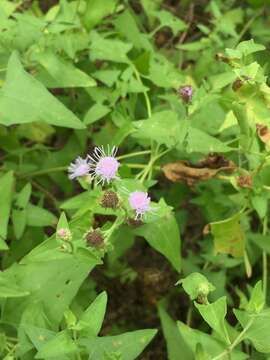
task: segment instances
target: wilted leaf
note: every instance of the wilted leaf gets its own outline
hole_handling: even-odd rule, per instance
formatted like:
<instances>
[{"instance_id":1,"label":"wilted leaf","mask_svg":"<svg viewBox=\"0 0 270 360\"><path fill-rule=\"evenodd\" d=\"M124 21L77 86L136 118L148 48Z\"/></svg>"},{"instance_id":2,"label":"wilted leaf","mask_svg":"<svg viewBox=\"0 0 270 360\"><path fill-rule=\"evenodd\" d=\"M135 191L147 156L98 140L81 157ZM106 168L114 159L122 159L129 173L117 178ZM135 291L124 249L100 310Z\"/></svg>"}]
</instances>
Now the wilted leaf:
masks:
<instances>
[{"instance_id":1,"label":"wilted leaf","mask_svg":"<svg viewBox=\"0 0 270 360\"><path fill-rule=\"evenodd\" d=\"M163 165L162 169L166 177L173 182L186 182L191 187L195 182L210 179L214 177L221 171L235 171L236 165L231 161L226 160L222 157L216 156L210 156L196 165L193 165L186 161L179 161Z\"/></svg>"},{"instance_id":2,"label":"wilted leaf","mask_svg":"<svg viewBox=\"0 0 270 360\"><path fill-rule=\"evenodd\" d=\"M238 213L231 217L222 221L210 223L210 230L214 238L214 244L216 253L217 252L229 254L235 257L240 257L244 255L245 245L245 234L240 222L241 218L241 212Z\"/></svg>"}]
</instances>

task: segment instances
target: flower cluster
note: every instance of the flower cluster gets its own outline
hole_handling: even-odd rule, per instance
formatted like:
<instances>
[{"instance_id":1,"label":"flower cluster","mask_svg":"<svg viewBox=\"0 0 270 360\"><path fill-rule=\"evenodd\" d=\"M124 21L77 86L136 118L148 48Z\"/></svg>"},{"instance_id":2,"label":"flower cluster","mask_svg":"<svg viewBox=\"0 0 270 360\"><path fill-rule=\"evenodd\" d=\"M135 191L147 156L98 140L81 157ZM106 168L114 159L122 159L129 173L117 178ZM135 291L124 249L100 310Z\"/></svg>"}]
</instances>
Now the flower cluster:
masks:
<instances>
[{"instance_id":1,"label":"flower cluster","mask_svg":"<svg viewBox=\"0 0 270 360\"><path fill-rule=\"evenodd\" d=\"M106 182L108 184L115 180L120 179L117 175L120 164L116 157L117 149L115 145L111 150L108 146L106 151L103 146L101 147L95 147L93 153L84 159L79 157L69 166L68 170L70 179L75 179L91 175L91 179L97 179L97 184L101 183L103 186ZM145 214L151 210L150 204L151 200L147 192L139 191L133 191L128 194L128 203L130 208L135 214L135 220L141 220ZM107 191L104 195L101 204L104 207L116 208L118 204L118 195L111 191Z\"/></svg>"},{"instance_id":2,"label":"flower cluster","mask_svg":"<svg viewBox=\"0 0 270 360\"><path fill-rule=\"evenodd\" d=\"M71 163L68 169L70 179L74 179L82 177L89 175L93 178L98 179L98 183L110 183L112 180L117 179L117 175L118 169L120 165L116 158L117 148L113 147L110 151L109 145L106 152L103 146L101 147L95 147L93 153L89 155L84 159L80 157L77 158L74 163Z\"/></svg>"}]
</instances>

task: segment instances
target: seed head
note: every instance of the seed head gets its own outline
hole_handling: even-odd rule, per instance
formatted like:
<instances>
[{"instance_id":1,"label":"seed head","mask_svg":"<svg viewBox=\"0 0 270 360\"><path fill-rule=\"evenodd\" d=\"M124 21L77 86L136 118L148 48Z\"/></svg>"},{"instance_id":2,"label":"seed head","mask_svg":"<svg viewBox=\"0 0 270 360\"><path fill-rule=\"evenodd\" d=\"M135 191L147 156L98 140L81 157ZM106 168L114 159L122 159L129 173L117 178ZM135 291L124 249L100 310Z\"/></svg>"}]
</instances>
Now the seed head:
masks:
<instances>
[{"instance_id":1,"label":"seed head","mask_svg":"<svg viewBox=\"0 0 270 360\"><path fill-rule=\"evenodd\" d=\"M98 248L102 246L104 242L104 238L100 230L98 229L94 229L96 230L91 230L85 235L85 239L86 239L88 245L93 247Z\"/></svg>"},{"instance_id":2,"label":"seed head","mask_svg":"<svg viewBox=\"0 0 270 360\"><path fill-rule=\"evenodd\" d=\"M105 192L101 200L101 203L102 207L107 208L116 209L119 202L118 194L113 191L109 190Z\"/></svg>"}]
</instances>

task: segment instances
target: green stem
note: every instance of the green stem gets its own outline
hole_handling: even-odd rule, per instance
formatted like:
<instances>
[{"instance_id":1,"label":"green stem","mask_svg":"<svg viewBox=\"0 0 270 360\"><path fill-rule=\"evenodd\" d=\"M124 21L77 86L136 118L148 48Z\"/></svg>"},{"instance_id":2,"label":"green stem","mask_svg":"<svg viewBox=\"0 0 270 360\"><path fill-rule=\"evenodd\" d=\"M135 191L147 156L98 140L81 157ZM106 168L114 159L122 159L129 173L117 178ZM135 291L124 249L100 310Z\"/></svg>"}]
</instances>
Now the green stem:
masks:
<instances>
[{"instance_id":1,"label":"green stem","mask_svg":"<svg viewBox=\"0 0 270 360\"><path fill-rule=\"evenodd\" d=\"M151 118L152 114L151 105L150 100L148 96L147 91L144 91L143 94L145 98L146 105L148 116L148 118ZM132 62L131 65L134 71L136 77L139 83L143 86L144 86L139 73L136 67Z\"/></svg>"},{"instance_id":2,"label":"green stem","mask_svg":"<svg viewBox=\"0 0 270 360\"><path fill-rule=\"evenodd\" d=\"M22 174L18 174L17 177L20 178L25 178L39 176L49 174L55 172L60 172L68 170L66 166L62 166L60 167L50 168L36 171L28 173Z\"/></svg>"},{"instance_id":3,"label":"green stem","mask_svg":"<svg viewBox=\"0 0 270 360\"><path fill-rule=\"evenodd\" d=\"M254 321L255 317L249 321L242 331L237 337L231 345L224 351L218 355L211 359L212 360L217 360L221 359L230 354L237 345L241 342L243 337L248 330L250 328Z\"/></svg>"},{"instance_id":4,"label":"green stem","mask_svg":"<svg viewBox=\"0 0 270 360\"><path fill-rule=\"evenodd\" d=\"M268 275L268 271L267 254L265 250L264 250L262 255L263 265L263 277L262 275L263 281L263 289L265 300L266 302L267 294L267 289ZM263 223L263 235L266 235L268 230L268 217L267 214L264 218Z\"/></svg>"},{"instance_id":5,"label":"green stem","mask_svg":"<svg viewBox=\"0 0 270 360\"><path fill-rule=\"evenodd\" d=\"M127 154L118 156L117 159L120 160L132 157L134 157L142 155L150 154L151 152L151 150L144 150L146 151L141 151Z\"/></svg>"}]
</instances>

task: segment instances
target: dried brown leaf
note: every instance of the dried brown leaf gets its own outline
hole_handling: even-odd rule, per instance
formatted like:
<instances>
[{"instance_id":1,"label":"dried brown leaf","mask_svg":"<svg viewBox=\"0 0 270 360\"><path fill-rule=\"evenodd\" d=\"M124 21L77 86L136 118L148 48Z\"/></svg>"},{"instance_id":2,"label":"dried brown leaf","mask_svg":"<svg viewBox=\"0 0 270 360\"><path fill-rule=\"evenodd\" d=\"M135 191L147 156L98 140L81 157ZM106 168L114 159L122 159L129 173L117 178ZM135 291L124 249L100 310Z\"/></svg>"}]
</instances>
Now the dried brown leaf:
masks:
<instances>
[{"instance_id":1,"label":"dried brown leaf","mask_svg":"<svg viewBox=\"0 0 270 360\"><path fill-rule=\"evenodd\" d=\"M197 164L197 166L195 166L186 161L179 161L172 163L165 164L162 169L166 178L173 182L184 182L188 184L186 185L192 186L195 182L203 180L207 180L216 176L217 173L221 171L235 171L236 165L231 161L226 160L222 157L215 155L211 155Z\"/></svg>"}]
</instances>

